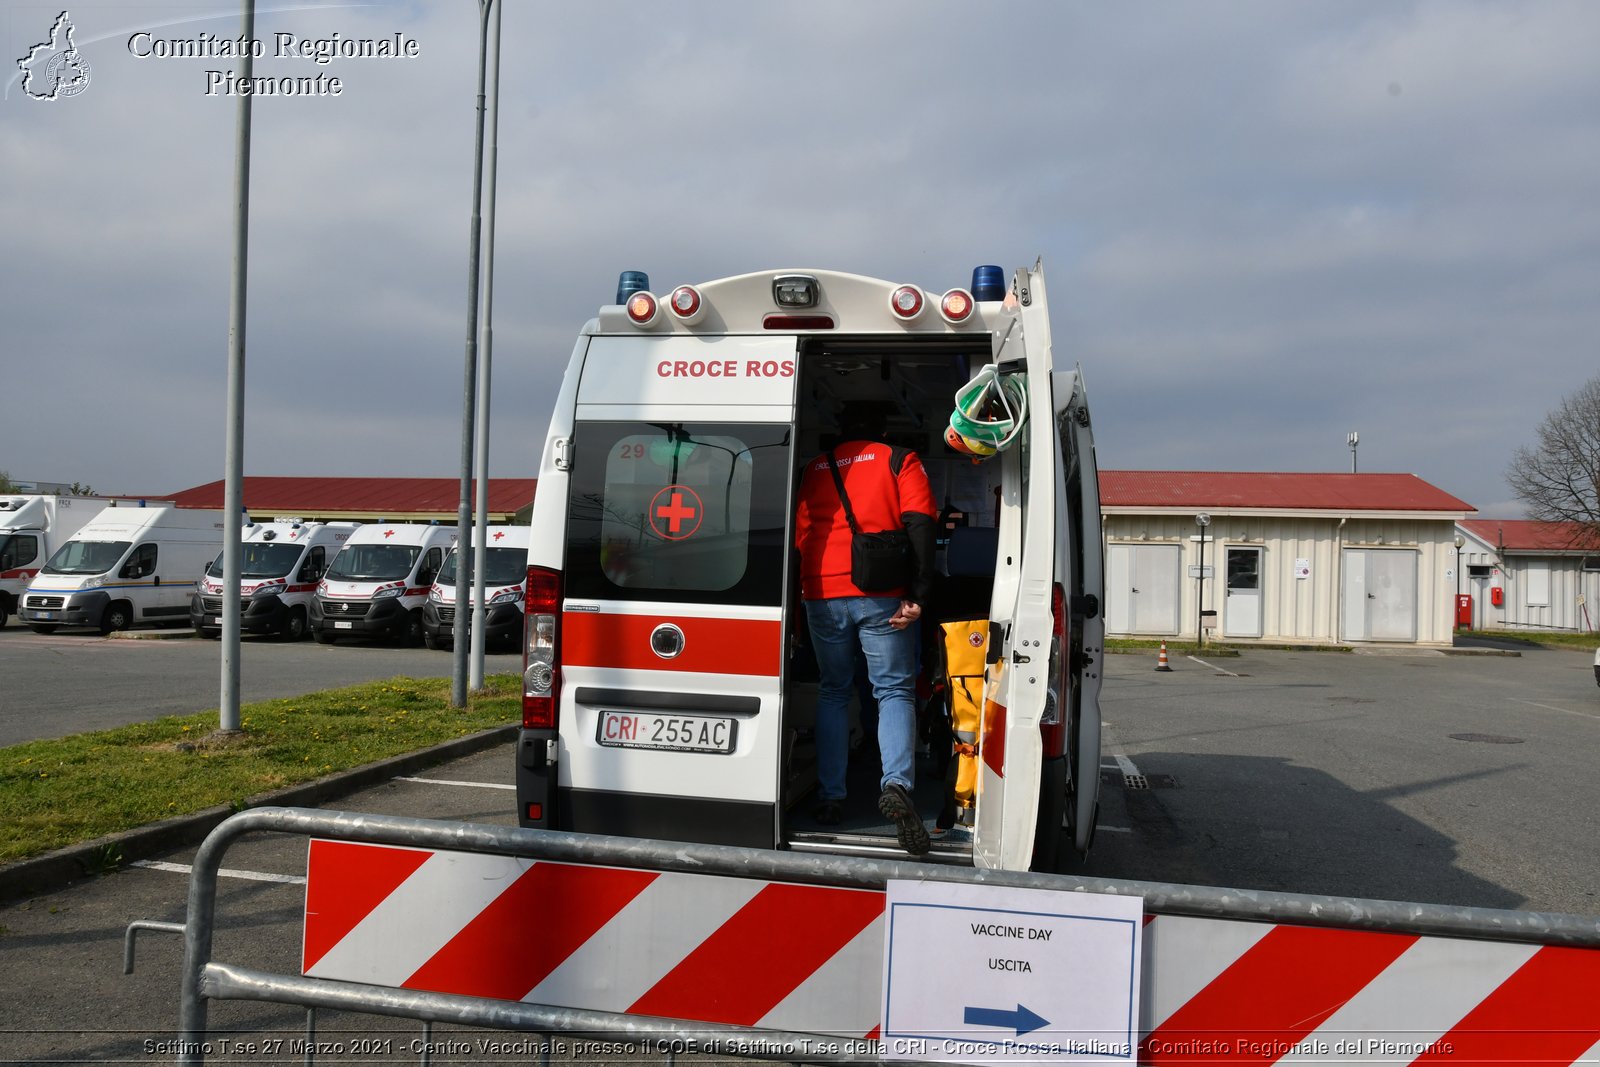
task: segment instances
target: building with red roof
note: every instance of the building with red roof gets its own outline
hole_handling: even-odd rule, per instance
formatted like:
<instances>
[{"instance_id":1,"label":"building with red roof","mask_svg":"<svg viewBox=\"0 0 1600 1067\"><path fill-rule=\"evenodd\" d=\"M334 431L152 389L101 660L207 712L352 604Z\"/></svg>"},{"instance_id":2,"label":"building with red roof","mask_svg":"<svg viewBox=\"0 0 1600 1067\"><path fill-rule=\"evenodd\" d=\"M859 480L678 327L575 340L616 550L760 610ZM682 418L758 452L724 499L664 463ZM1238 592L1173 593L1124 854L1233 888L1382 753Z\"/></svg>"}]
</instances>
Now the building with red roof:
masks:
<instances>
[{"instance_id":1,"label":"building with red roof","mask_svg":"<svg viewBox=\"0 0 1600 1067\"><path fill-rule=\"evenodd\" d=\"M245 509L256 519L291 516L307 520L404 521L454 523L458 517L460 486L459 478L371 478L246 476L243 480L243 501ZM528 523L537 480L530 478L491 478L488 482L487 512L489 524L524 524ZM223 508L225 483L219 480L171 494L178 507Z\"/></svg>"},{"instance_id":2,"label":"building with red roof","mask_svg":"<svg viewBox=\"0 0 1600 1067\"><path fill-rule=\"evenodd\" d=\"M1202 630L1208 640L1333 644L1369 642L1446 645L1453 639L1454 525L1474 512L1471 505L1411 474L1160 471L1100 471L1106 567L1106 617L1108 633L1192 638Z\"/></svg>"},{"instance_id":3,"label":"building with red roof","mask_svg":"<svg viewBox=\"0 0 1600 1067\"><path fill-rule=\"evenodd\" d=\"M1583 523L1509 519L1471 519L1459 523L1465 574L1463 594L1468 598L1473 628L1584 631L1600 631L1600 533Z\"/></svg>"}]
</instances>

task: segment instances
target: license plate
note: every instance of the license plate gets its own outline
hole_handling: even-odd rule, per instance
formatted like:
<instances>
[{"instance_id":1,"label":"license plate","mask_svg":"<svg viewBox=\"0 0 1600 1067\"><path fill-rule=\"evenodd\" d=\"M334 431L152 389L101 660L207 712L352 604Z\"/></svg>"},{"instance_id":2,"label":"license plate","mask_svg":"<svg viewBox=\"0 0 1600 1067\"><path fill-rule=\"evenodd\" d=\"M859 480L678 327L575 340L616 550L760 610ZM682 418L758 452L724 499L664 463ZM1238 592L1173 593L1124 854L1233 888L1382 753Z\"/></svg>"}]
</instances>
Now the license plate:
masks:
<instances>
[{"instance_id":1,"label":"license plate","mask_svg":"<svg viewBox=\"0 0 1600 1067\"><path fill-rule=\"evenodd\" d=\"M597 741L601 746L726 754L733 752L736 720L723 717L603 711L599 723Z\"/></svg>"},{"instance_id":2,"label":"license plate","mask_svg":"<svg viewBox=\"0 0 1600 1067\"><path fill-rule=\"evenodd\" d=\"M39 620L53 620L55 614L51 612L35 612L32 617Z\"/></svg>"},{"instance_id":3,"label":"license plate","mask_svg":"<svg viewBox=\"0 0 1600 1067\"><path fill-rule=\"evenodd\" d=\"M221 627L221 617L207 617L204 624L209 627Z\"/></svg>"},{"instance_id":4,"label":"license plate","mask_svg":"<svg viewBox=\"0 0 1600 1067\"><path fill-rule=\"evenodd\" d=\"M355 624L351 621L334 621L334 628L339 629L353 629Z\"/></svg>"}]
</instances>

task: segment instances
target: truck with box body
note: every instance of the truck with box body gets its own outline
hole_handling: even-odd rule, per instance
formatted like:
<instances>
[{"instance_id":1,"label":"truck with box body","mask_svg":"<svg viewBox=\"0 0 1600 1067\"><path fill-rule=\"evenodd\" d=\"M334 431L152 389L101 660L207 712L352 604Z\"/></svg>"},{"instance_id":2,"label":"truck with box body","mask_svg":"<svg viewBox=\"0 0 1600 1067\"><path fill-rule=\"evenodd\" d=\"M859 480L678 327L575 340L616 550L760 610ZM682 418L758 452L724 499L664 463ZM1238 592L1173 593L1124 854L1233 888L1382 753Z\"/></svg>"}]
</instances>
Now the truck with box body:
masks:
<instances>
[{"instance_id":1,"label":"truck with box body","mask_svg":"<svg viewBox=\"0 0 1600 1067\"><path fill-rule=\"evenodd\" d=\"M972 289L927 292L916 286L822 270L759 272L681 287L658 299L642 276L624 275L617 300L583 328L570 358L541 456L530 538L523 715L514 771L522 826L843 854L899 855L894 829L875 813L876 777L838 826L820 825L806 813L816 779L812 744L817 688L792 546L796 489L802 468L836 435L845 404L872 401L894 409L886 438L923 456L944 529L939 583L922 617L927 630L954 619L985 647L978 678L964 681L981 694L981 734L966 753L975 796L971 827L943 825L950 791L935 740L917 771L916 806L935 830L929 860L1001 869L1054 868L1065 851L1086 852L1093 837L1100 774L1101 538L1091 423L1080 372L1053 364L1043 269L978 268ZM954 398L986 375L1021 413L1004 450L949 446Z\"/></svg>"},{"instance_id":2,"label":"truck with box body","mask_svg":"<svg viewBox=\"0 0 1600 1067\"><path fill-rule=\"evenodd\" d=\"M221 547L224 536L223 511L170 507L106 508L62 544L35 576L24 595L21 617L35 632L48 633L63 627L90 627L108 633L144 624L185 622L197 581Z\"/></svg>"},{"instance_id":3,"label":"truck with box body","mask_svg":"<svg viewBox=\"0 0 1600 1067\"><path fill-rule=\"evenodd\" d=\"M240 565L240 628L242 633L274 633L289 641L303 640L309 630L310 604L331 560L360 524L353 522L303 522L293 519L247 524L242 533ZM204 638L221 637L224 590L224 559L220 553L205 575L190 602L190 622L197 635Z\"/></svg>"},{"instance_id":4,"label":"truck with box body","mask_svg":"<svg viewBox=\"0 0 1600 1067\"><path fill-rule=\"evenodd\" d=\"M17 612L22 594L44 563L63 542L112 502L106 498L27 494L8 494L0 497L0 628Z\"/></svg>"}]
</instances>

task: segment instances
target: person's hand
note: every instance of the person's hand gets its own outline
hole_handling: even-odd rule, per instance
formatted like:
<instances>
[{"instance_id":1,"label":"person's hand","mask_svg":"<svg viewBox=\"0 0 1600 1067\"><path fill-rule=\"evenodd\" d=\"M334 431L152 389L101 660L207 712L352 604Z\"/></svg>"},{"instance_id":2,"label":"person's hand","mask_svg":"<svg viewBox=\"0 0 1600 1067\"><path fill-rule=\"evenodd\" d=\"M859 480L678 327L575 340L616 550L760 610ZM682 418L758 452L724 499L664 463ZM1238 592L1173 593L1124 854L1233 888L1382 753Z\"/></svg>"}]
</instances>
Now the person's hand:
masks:
<instances>
[{"instance_id":1,"label":"person's hand","mask_svg":"<svg viewBox=\"0 0 1600 1067\"><path fill-rule=\"evenodd\" d=\"M920 618L922 609L919 604L908 600L902 600L898 609L888 622L894 629L903 629Z\"/></svg>"}]
</instances>

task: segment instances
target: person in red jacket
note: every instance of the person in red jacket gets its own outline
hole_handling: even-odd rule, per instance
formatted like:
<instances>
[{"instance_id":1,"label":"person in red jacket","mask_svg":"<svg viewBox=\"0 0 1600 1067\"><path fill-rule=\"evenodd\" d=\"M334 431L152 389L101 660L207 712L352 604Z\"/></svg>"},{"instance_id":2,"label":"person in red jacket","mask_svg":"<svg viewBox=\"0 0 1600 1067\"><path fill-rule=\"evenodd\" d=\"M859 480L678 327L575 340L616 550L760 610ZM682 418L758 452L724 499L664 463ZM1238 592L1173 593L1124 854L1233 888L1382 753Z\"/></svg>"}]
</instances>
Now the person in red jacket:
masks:
<instances>
[{"instance_id":1,"label":"person in red jacket","mask_svg":"<svg viewBox=\"0 0 1600 1067\"><path fill-rule=\"evenodd\" d=\"M925 470L917 453L882 442L885 410L876 404L847 406L841 426L843 440L831 452L862 533L905 529L911 546L912 572L904 588L865 592L851 582L851 529L825 452L806 466L799 490L795 542L801 556L801 590L820 674L816 732L820 801L814 817L824 825L838 824L842 816L848 751L848 708L858 651L863 654L878 709L878 746L881 756L879 811L895 824L900 845L914 856L928 852L930 838L913 802L915 727L915 681L919 617L932 585L936 511Z\"/></svg>"}]
</instances>

